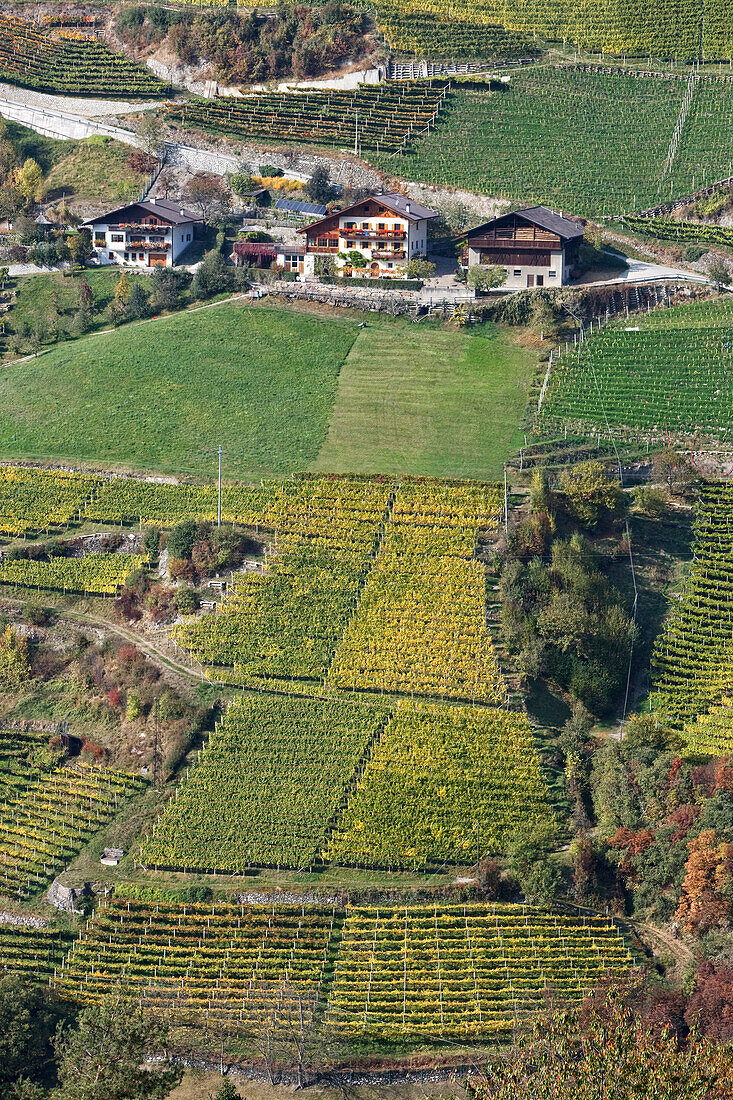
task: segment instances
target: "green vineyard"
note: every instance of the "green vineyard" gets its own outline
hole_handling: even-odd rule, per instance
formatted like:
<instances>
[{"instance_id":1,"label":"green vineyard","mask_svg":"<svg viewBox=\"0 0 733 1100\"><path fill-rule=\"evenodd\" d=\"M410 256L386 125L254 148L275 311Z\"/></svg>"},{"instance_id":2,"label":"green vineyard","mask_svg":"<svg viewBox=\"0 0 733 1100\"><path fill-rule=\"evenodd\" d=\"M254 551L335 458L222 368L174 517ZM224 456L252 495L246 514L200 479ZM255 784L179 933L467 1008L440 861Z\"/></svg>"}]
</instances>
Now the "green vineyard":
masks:
<instances>
[{"instance_id":1,"label":"green vineyard","mask_svg":"<svg viewBox=\"0 0 733 1100\"><path fill-rule=\"evenodd\" d=\"M733 228L711 224L667 218L650 218L625 216L622 223L633 232L664 241L669 241L682 244L696 242L710 243L733 247Z\"/></svg>"},{"instance_id":2,"label":"green vineyard","mask_svg":"<svg viewBox=\"0 0 733 1100\"><path fill-rule=\"evenodd\" d=\"M183 105L167 104L166 113L169 120L243 138L255 137L329 146L358 148L392 154L410 146L417 135L426 132L437 122L447 89L447 81L416 81L412 82L385 82L375 85L360 84L354 91L315 91L292 93L260 93L239 98L220 97L213 100L194 100Z\"/></svg>"},{"instance_id":3,"label":"green vineyard","mask_svg":"<svg viewBox=\"0 0 733 1100\"><path fill-rule=\"evenodd\" d=\"M733 427L733 393L729 382L733 365L733 342L731 338L733 303L727 300L705 300L635 318L634 323L618 322L589 337L579 348L555 361L541 412L541 422L548 430L562 422L580 431L591 432L608 428L628 429L633 435L664 437L665 432L686 433L702 432L709 436L727 439Z\"/></svg>"},{"instance_id":4,"label":"green vineyard","mask_svg":"<svg viewBox=\"0 0 733 1100\"><path fill-rule=\"evenodd\" d=\"M542 1008L548 992L576 1000L607 974L621 974L633 961L614 925L604 918L557 915L525 906L437 905L401 907L356 907L349 911L344 928L327 1020L337 1033L354 1036L431 1035L505 1037L529 1014Z\"/></svg>"},{"instance_id":5,"label":"green vineyard","mask_svg":"<svg viewBox=\"0 0 733 1100\"><path fill-rule=\"evenodd\" d=\"M476 32L475 47L467 50L466 56L507 56L500 38L494 53L491 38L483 39L484 29L503 28L515 34L537 36L550 41L570 41L580 47L613 55L649 56L687 61L729 59L733 54L733 18L726 0L678 0L663 4L658 0L645 4L623 0L612 0L601 6L588 0L454 0L448 8L443 0L378 0L376 7L377 24L392 48L437 57L465 56L450 49L451 37L442 30L444 26L454 27L458 43L464 42L470 30Z\"/></svg>"},{"instance_id":6,"label":"green vineyard","mask_svg":"<svg viewBox=\"0 0 733 1100\"><path fill-rule=\"evenodd\" d=\"M98 484L98 479L80 474L11 466L0 466L0 534L16 536L53 530L65 526L78 515L86 500Z\"/></svg>"},{"instance_id":7,"label":"green vineyard","mask_svg":"<svg viewBox=\"0 0 733 1100\"><path fill-rule=\"evenodd\" d=\"M54 557L48 561L30 560L20 558L0 565L0 584L13 585L88 595L114 595L130 575L144 566L148 559L141 554L89 553L81 558Z\"/></svg>"},{"instance_id":8,"label":"green vineyard","mask_svg":"<svg viewBox=\"0 0 733 1100\"><path fill-rule=\"evenodd\" d=\"M114 52L93 36L74 31L43 32L33 23L3 13L0 17L0 79L41 91L75 95L92 95L142 98L160 96L164 87L147 69L129 60L122 54Z\"/></svg>"},{"instance_id":9,"label":"green vineyard","mask_svg":"<svg viewBox=\"0 0 733 1100\"><path fill-rule=\"evenodd\" d=\"M702 77L696 84L671 171L665 174L665 164L687 86L686 76L665 80L656 77L586 71L578 67L550 68L529 66L512 74L510 84L490 91L454 88L436 129L419 141L401 164L400 174L410 179L459 188L527 203L541 203L584 216L618 215L655 205L663 199L687 195L707 182L730 177L733 134L733 84ZM394 171L393 162L385 157L375 161L383 169Z\"/></svg>"},{"instance_id":10,"label":"green vineyard","mask_svg":"<svg viewBox=\"0 0 733 1100\"><path fill-rule=\"evenodd\" d=\"M386 718L381 708L338 700L327 701L264 695L244 696L232 703L191 771L190 777L181 784L151 833L142 843L142 858L147 864L208 871L243 872L252 865L306 867L314 862L331 821L358 766Z\"/></svg>"},{"instance_id":11,"label":"green vineyard","mask_svg":"<svg viewBox=\"0 0 733 1100\"><path fill-rule=\"evenodd\" d=\"M315 906L193 905L128 901L121 897L102 903L57 973L55 986L82 1002L95 1002L107 992L124 987L145 1007L181 1026L224 1025L234 1034L257 1034L266 1020L277 1035L302 1009L307 1019L325 1001L325 1030L338 1036L378 1035L389 1040L408 1036L464 1036L504 1037L523 1019L542 1008L546 992L576 1000L606 974L620 974L634 962L615 926L604 918L561 914L520 905L450 905L338 909ZM326 980L335 952L335 972L329 993Z\"/></svg>"},{"instance_id":12,"label":"green vineyard","mask_svg":"<svg viewBox=\"0 0 733 1100\"><path fill-rule=\"evenodd\" d=\"M654 682L657 706L667 718L683 730L691 752L714 755L733 746L730 705L719 706L733 691L733 485L712 483L704 486L696 520L694 554L680 602L675 604L665 629L657 641L654 660Z\"/></svg>"},{"instance_id":13,"label":"green vineyard","mask_svg":"<svg viewBox=\"0 0 733 1100\"><path fill-rule=\"evenodd\" d=\"M551 819L546 787L541 776L530 727L522 716L488 708L453 707L401 702L385 727L331 840L327 855L336 863L414 868L465 863L505 849L511 834L528 823L548 824Z\"/></svg>"},{"instance_id":14,"label":"green vineyard","mask_svg":"<svg viewBox=\"0 0 733 1100\"><path fill-rule=\"evenodd\" d=\"M21 790L28 786L32 780L45 770L49 756L49 733L29 730L9 729L0 729L0 796L4 800L17 790Z\"/></svg>"},{"instance_id":15,"label":"green vineyard","mask_svg":"<svg viewBox=\"0 0 733 1100\"><path fill-rule=\"evenodd\" d=\"M1 923L0 928L0 974L7 973L20 974L28 978L48 980L62 964L75 939L74 933L68 931L43 927L35 928L13 923Z\"/></svg>"},{"instance_id":16,"label":"green vineyard","mask_svg":"<svg viewBox=\"0 0 733 1100\"><path fill-rule=\"evenodd\" d=\"M24 898L59 874L95 832L112 818L125 799L144 786L144 781L136 777L96 766L76 764L66 766L30 782L7 795L0 811L0 888L7 894Z\"/></svg>"},{"instance_id":17,"label":"green vineyard","mask_svg":"<svg viewBox=\"0 0 733 1100\"><path fill-rule=\"evenodd\" d=\"M77 941L57 977L56 986L83 1003L94 1002L112 989L122 987L140 999L141 1005L181 1026L215 1022L241 1034L256 1033L264 1018L280 1028L303 1009L305 1020L310 1018L318 1002L336 911L319 907L155 904L114 898L97 909L93 921Z\"/></svg>"}]
</instances>

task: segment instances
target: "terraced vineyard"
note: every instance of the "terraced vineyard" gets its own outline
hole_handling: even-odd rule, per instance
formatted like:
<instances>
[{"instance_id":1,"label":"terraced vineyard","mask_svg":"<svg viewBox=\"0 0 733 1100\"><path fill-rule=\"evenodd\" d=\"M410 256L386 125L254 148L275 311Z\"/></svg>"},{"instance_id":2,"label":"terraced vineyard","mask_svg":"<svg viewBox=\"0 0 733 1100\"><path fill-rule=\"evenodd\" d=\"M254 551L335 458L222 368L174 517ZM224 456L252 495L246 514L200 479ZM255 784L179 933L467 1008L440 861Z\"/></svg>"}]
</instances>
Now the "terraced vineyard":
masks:
<instances>
[{"instance_id":1,"label":"terraced vineyard","mask_svg":"<svg viewBox=\"0 0 733 1100\"><path fill-rule=\"evenodd\" d=\"M0 17L0 79L37 90L72 95L92 95L142 98L160 96L164 87L147 69L127 59L123 54L113 52L95 37L75 31L43 32L34 23L3 13Z\"/></svg>"},{"instance_id":2,"label":"terraced vineyard","mask_svg":"<svg viewBox=\"0 0 733 1100\"><path fill-rule=\"evenodd\" d=\"M390 48L400 53L435 58L490 58L494 60L534 57L537 53L537 46L531 35L524 32L508 31L496 24L475 19L467 12L458 20L452 19L452 9L442 8L438 11L420 11L410 4L405 4L398 0L381 0L375 7L377 28L389 44Z\"/></svg>"},{"instance_id":3,"label":"terraced vineyard","mask_svg":"<svg viewBox=\"0 0 733 1100\"><path fill-rule=\"evenodd\" d=\"M686 433L700 432L723 439L728 438L733 427L733 391L729 383L733 366L733 301L716 299L687 304L639 318L631 330L618 324L608 327L584 342L578 351L560 358L553 369L542 410L541 422L548 429L564 424L578 431L602 430L607 426L629 429L630 434L663 437L667 431Z\"/></svg>"},{"instance_id":4,"label":"terraced vineyard","mask_svg":"<svg viewBox=\"0 0 733 1100\"><path fill-rule=\"evenodd\" d=\"M15 536L55 530L66 525L79 514L85 502L99 483L99 479L80 474L13 466L0 466L0 534Z\"/></svg>"},{"instance_id":5,"label":"terraced vineyard","mask_svg":"<svg viewBox=\"0 0 733 1100\"><path fill-rule=\"evenodd\" d=\"M690 566L681 601L675 605L655 650L653 683L657 693L656 705L679 729L684 725L690 751L708 754L733 742L729 706L719 707L733 692L733 484L711 483L703 486L695 527L694 558Z\"/></svg>"},{"instance_id":6,"label":"terraced vineyard","mask_svg":"<svg viewBox=\"0 0 733 1100\"><path fill-rule=\"evenodd\" d=\"M0 923L0 973L18 973L33 979L50 979L61 965L75 938L73 932L57 929L26 927L20 924Z\"/></svg>"},{"instance_id":7,"label":"terraced vineyard","mask_svg":"<svg viewBox=\"0 0 733 1100\"><path fill-rule=\"evenodd\" d=\"M638 233L660 240L682 243L691 242L702 242L733 247L733 228L711 224L667 218L650 218L625 216L622 223L633 232Z\"/></svg>"},{"instance_id":8,"label":"terraced vineyard","mask_svg":"<svg viewBox=\"0 0 733 1100\"><path fill-rule=\"evenodd\" d=\"M87 595L114 595L130 575L144 566L148 559L144 555L99 552L88 554L80 558L55 557L47 561L22 559L16 559L0 565L0 584L47 589Z\"/></svg>"},{"instance_id":9,"label":"terraced vineyard","mask_svg":"<svg viewBox=\"0 0 733 1100\"><path fill-rule=\"evenodd\" d=\"M48 756L49 732L29 731L14 729L0 729L0 796L3 800L17 790L21 790L28 786L32 779L45 769L44 765Z\"/></svg>"},{"instance_id":10,"label":"terraced vineyard","mask_svg":"<svg viewBox=\"0 0 733 1100\"><path fill-rule=\"evenodd\" d=\"M512 74L511 83L500 90L454 90L434 132L422 138L401 164L400 174L408 178L529 203L541 203L582 216L619 215L656 204L663 197L688 195L694 186L730 176L730 151L733 140L733 86L703 77L696 86L671 173L665 176L664 166L686 88L686 80L583 71L579 68L550 69L530 66ZM377 158L376 163L386 170L394 170L390 158Z\"/></svg>"},{"instance_id":11,"label":"terraced vineyard","mask_svg":"<svg viewBox=\"0 0 733 1100\"><path fill-rule=\"evenodd\" d=\"M434 57L481 56L506 56L492 51L491 40L482 38L482 28L501 27L515 33L557 41L569 40L579 46L596 51L604 50L607 54L649 56L684 60L727 59L733 55L733 18L725 0L677 0L669 5L657 0L645 5L612 0L601 7L587 3L579 4L566 0L454 0L448 10L442 0L378 0L376 7L377 22L392 48ZM476 36L476 46L459 54L450 48L451 38L441 32L445 23L455 28L458 43L462 45L472 30Z\"/></svg>"},{"instance_id":12,"label":"terraced vineyard","mask_svg":"<svg viewBox=\"0 0 733 1100\"><path fill-rule=\"evenodd\" d=\"M231 1033L252 1034L268 1019L274 1031L300 1020L301 1007L307 1024L318 1002L329 945L337 914L333 908L281 906L152 904L115 898L99 907L89 925L74 946L57 979L56 986L82 1003L92 1003L119 986L139 997L143 1006L179 1025L207 1023L225 1024Z\"/></svg>"},{"instance_id":13,"label":"terraced vineyard","mask_svg":"<svg viewBox=\"0 0 733 1100\"><path fill-rule=\"evenodd\" d=\"M410 868L472 862L474 858L503 851L513 831L531 822L548 823L552 817L529 726L524 717L498 710L401 702L380 737L328 847L328 855L335 863Z\"/></svg>"},{"instance_id":14,"label":"terraced vineyard","mask_svg":"<svg viewBox=\"0 0 733 1100\"><path fill-rule=\"evenodd\" d=\"M488 631L485 613L485 578L483 566L473 558L478 529L495 528L500 500L493 486L405 482L397 494L382 551L362 591L356 611L337 650L329 674L329 681L337 687L407 693L469 701L502 702L505 692Z\"/></svg>"},{"instance_id":15,"label":"terraced vineyard","mask_svg":"<svg viewBox=\"0 0 733 1100\"><path fill-rule=\"evenodd\" d=\"M542 1008L546 990L576 1000L606 973L619 974L631 964L632 958L612 922L600 917L563 916L524 906L438 905L400 907L355 907L348 912L326 1021L337 1034L351 1036L397 1037L422 1035L507 1037L521 1018Z\"/></svg>"},{"instance_id":16,"label":"terraced vineyard","mask_svg":"<svg viewBox=\"0 0 733 1100\"><path fill-rule=\"evenodd\" d=\"M209 131L231 135L361 149L391 154L409 147L416 135L436 124L447 89L447 81L383 82L377 85L360 85L353 91L314 91L291 93L260 93L235 99L224 97L167 105L166 113L169 120L201 127Z\"/></svg>"},{"instance_id":17,"label":"terraced vineyard","mask_svg":"<svg viewBox=\"0 0 733 1100\"><path fill-rule=\"evenodd\" d=\"M95 832L114 816L123 800L145 784L137 777L95 766L77 764L69 765L31 782L5 799L0 814L0 890L23 899L60 873Z\"/></svg>"},{"instance_id":18,"label":"terraced vineyard","mask_svg":"<svg viewBox=\"0 0 733 1100\"><path fill-rule=\"evenodd\" d=\"M252 865L305 868L313 863L346 789L386 717L382 708L339 700L326 701L279 696L246 695L231 704L187 780L183 782L157 822L151 835L142 842L142 859L149 865L211 871L243 872Z\"/></svg>"}]
</instances>

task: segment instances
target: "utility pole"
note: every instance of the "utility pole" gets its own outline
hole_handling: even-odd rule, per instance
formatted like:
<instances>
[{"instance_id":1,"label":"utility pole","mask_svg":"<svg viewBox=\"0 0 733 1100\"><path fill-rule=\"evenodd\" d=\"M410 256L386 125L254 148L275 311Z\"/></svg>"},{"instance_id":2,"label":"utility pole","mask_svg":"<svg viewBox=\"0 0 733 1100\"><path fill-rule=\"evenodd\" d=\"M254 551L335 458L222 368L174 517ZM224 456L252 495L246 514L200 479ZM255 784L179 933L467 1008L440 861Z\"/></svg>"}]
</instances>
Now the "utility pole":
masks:
<instances>
[{"instance_id":1,"label":"utility pole","mask_svg":"<svg viewBox=\"0 0 733 1100\"><path fill-rule=\"evenodd\" d=\"M508 492L507 471L506 464L504 467L504 492L505 514L505 531L508 531Z\"/></svg>"},{"instance_id":2,"label":"utility pole","mask_svg":"<svg viewBox=\"0 0 733 1100\"><path fill-rule=\"evenodd\" d=\"M356 117L355 126L355 134L354 151L354 155L358 155L358 107L355 110L355 119Z\"/></svg>"},{"instance_id":3,"label":"utility pole","mask_svg":"<svg viewBox=\"0 0 733 1100\"><path fill-rule=\"evenodd\" d=\"M221 528L222 508L222 447L220 444L218 451L218 527Z\"/></svg>"}]
</instances>

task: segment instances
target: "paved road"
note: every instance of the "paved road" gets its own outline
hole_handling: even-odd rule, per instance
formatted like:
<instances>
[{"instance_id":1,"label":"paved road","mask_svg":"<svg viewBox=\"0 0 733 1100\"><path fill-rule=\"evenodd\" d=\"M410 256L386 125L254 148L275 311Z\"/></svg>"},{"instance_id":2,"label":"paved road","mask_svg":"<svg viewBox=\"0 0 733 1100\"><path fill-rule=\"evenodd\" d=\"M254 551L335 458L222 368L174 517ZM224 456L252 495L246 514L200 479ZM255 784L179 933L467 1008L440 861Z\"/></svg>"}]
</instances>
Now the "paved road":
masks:
<instances>
[{"instance_id":1,"label":"paved road","mask_svg":"<svg viewBox=\"0 0 733 1100\"><path fill-rule=\"evenodd\" d=\"M586 281L582 279L572 284L578 286L605 286L619 284L631 284L675 280L707 284L710 280L704 275L696 272L628 258L628 268L619 272L611 274L606 278L601 280Z\"/></svg>"}]
</instances>

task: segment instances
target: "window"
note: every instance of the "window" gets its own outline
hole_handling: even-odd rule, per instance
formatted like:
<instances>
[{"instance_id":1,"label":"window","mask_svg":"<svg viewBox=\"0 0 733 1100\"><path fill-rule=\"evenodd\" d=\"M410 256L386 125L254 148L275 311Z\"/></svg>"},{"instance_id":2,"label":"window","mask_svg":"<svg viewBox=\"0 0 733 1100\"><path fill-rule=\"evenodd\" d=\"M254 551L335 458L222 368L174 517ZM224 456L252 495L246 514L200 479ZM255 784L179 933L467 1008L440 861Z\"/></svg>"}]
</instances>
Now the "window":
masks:
<instances>
[{"instance_id":1,"label":"window","mask_svg":"<svg viewBox=\"0 0 733 1100\"><path fill-rule=\"evenodd\" d=\"M330 243L329 238L325 237L317 238L317 247L321 248L325 248L329 247Z\"/></svg>"},{"instance_id":2,"label":"window","mask_svg":"<svg viewBox=\"0 0 733 1100\"><path fill-rule=\"evenodd\" d=\"M108 252L108 257L110 260L114 260L114 253L110 252L109 254Z\"/></svg>"},{"instance_id":3,"label":"window","mask_svg":"<svg viewBox=\"0 0 733 1100\"><path fill-rule=\"evenodd\" d=\"M138 256L139 261L143 261L145 257L144 258L144 253L139 253Z\"/></svg>"},{"instance_id":4,"label":"window","mask_svg":"<svg viewBox=\"0 0 733 1100\"><path fill-rule=\"evenodd\" d=\"M124 255L124 260L127 261L129 260L129 256L128 252L125 252Z\"/></svg>"},{"instance_id":5,"label":"window","mask_svg":"<svg viewBox=\"0 0 733 1100\"><path fill-rule=\"evenodd\" d=\"M364 221L366 222L362 222L362 230L369 230L370 226L368 222Z\"/></svg>"},{"instance_id":6,"label":"window","mask_svg":"<svg viewBox=\"0 0 733 1100\"><path fill-rule=\"evenodd\" d=\"M392 262L388 262L387 265L388 269L393 269L394 265Z\"/></svg>"},{"instance_id":7,"label":"window","mask_svg":"<svg viewBox=\"0 0 733 1100\"><path fill-rule=\"evenodd\" d=\"M538 274L536 278L536 284L538 287L544 285L544 276L539 274Z\"/></svg>"},{"instance_id":8,"label":"window","mask_svg":"<svg viewBox=\"0 0 733 1100\"><path fill-rule=\"evenodd\" d=\"M187 233L186 236L186 241L189 242L190 242L191 238L191 233Z\"/></svg>"},{"instance_id":9,"label":"window","mask_svg":"<svg viewBox=\"0 0 733 1100\"><path fill-rule=\"evenodd\" d=\"M517 268L516 267L513 271L513 276L516 277L520 277L521 275L521 269Z\"/></svg>"},{"instance_id":10,"label":"window","mask_svg":"<svg viewBox=\"0 0 733 1100\"><path fill-rule=\"evenodd\" d=\"M549 270L548 274L549 278L555 278L556 276L556 271L554 270Z\"/></svg>"},{"instance_id":11,"label":"window","mask_svg":"<svg viewBox=\"0 0 733 1100\"><path fill-rule=\"evenodd\" d=\"M353 241L347 241L347 248L351 250L355 248L355 242Z\"/></svg>"},{"instance_id":12,"label":"window","mask_svg":"<svg viewBox=\"0 0 733 1100\"><path fill-rule=\"evenodd\" d=\"M111 241L114 242L120 242L120 243L124 242L124 235L117 233L111 233Z\"/></svg>"},{"instance_id":13,"label":"window","mask_svg":"<svg viewBox=\"0 0 733 1100\"><path fill-rule=\"evenodd\" d=\"M184 234L181 234L181 241L183 244L184 240Z\"/></svg>"},{"instance_id":14,"label":"window","mask_svg":"<svg viewBox=\"0 0 733 1100\"><path fill-rule=\"evenodd\" d=\"M534 275L532 274L528 274L527 277L527 287L529 288L534 287L535 284L534 279Z\"/></svg>"},{"instance_id":15,"label":"window","mask_svg":"<svg viewBox=\"0 0 733 1100\"><path fill-rule=\"evenodd\" d=\"M379 231L383 231L387 228L384 222L378 223L377 227Z\"/></svg>"}]
</instances>

